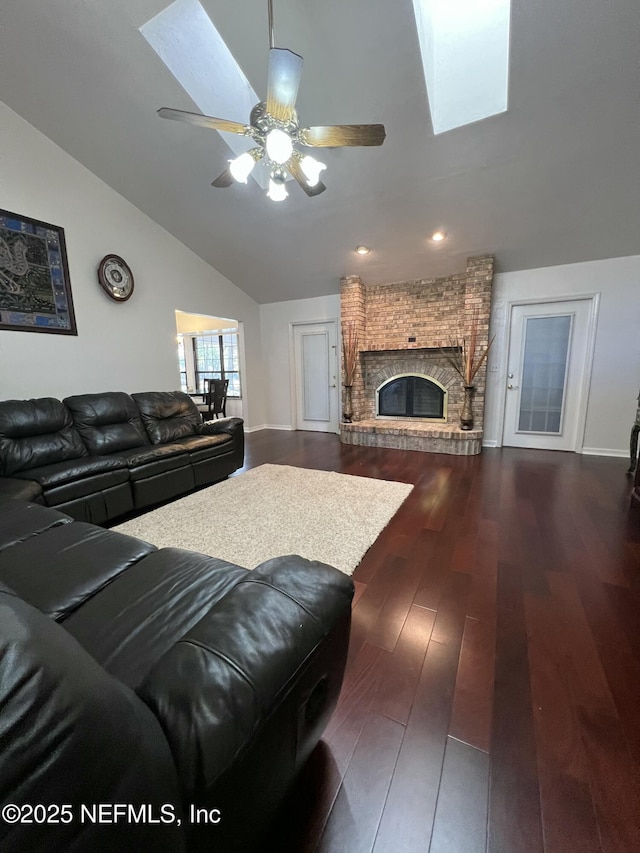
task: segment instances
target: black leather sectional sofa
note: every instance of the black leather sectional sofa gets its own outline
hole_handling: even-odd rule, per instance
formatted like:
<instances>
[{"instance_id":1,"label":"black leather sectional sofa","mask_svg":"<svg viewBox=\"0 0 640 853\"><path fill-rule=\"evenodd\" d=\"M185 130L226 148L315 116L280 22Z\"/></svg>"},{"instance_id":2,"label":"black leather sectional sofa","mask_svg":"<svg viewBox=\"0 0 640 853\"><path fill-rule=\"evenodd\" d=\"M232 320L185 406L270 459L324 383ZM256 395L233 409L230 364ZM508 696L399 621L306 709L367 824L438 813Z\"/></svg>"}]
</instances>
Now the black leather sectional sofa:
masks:
<instances>
[{"instance_id":1,"label":"black leather sectional sofa","mask_svg":"<svg viewBox=\"0 0 640 853\"><path fill-rule=\"evenodd\" d=\"M129 394L117 392L71 396L62 401L52 398L0 401L0 499L17 498L58 508L76 519L100 524L132 510L138 510L224 478L243 465L244 435L242 418L230 418L203 423L199 411L188 395L178 391Z\"/></svg>"},{"instance_id":2,"label":"black leather sectional sofa","mask_svg":"<svg viewBox=\"0 0 640 853\"><path fill-rule=\"evenodd\" d=\"M260 834L320 736L339 694L348 643L353 582L335 569L294 556L273 559L252 571L203 555L172 548L160 550L137 539L83 522L41 505L11 499L0 506L0 745L0 802L5 820L0 822L0 849L5 853L62 853L208 851L239 853L263 849ZM58 453L81 450L74 429L85 439L95 427L81 425L79 411L87 412L87 400L70 403L77 427L72 426L58 403L34 404L49 435L55 422ZM107 477L104 490L118 487L109 474L127 468L85 469L85 479ZM76 453L75 460L104 459L97 439L92 454ZM140 435L138 415L131 409L130 440ZM151 421L149 396L139 408ZM37 474L46 496L49 484L43 474ZM202 459L190 448L194 470ZM67 500L76 508L84 494ZM5 407L2 434L8 430Z\"/></svg>"}]
</instances>

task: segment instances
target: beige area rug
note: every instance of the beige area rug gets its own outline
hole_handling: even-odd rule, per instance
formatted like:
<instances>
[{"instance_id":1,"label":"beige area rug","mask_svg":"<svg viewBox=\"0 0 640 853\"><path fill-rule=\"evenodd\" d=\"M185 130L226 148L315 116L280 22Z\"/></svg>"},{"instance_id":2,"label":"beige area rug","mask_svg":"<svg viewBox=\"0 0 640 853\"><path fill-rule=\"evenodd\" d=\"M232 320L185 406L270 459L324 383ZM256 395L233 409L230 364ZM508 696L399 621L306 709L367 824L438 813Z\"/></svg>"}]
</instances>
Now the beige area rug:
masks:
<instances>
[{"instance_id":1,"label":"beige area rug","mask_svg":"<svg viewBox=\"0 0 640 853\"><path fill-rule=\"evenodd\" d=\"M367 550L388 523L413 488L408 484L273 464L266 464L194 493L119 525L113 529L144 539L159 547L179 547L197 551L252 569L265 560L276 556L295 554L330 564L347 574L352 574Z\"/></svg>"}]
</instances>

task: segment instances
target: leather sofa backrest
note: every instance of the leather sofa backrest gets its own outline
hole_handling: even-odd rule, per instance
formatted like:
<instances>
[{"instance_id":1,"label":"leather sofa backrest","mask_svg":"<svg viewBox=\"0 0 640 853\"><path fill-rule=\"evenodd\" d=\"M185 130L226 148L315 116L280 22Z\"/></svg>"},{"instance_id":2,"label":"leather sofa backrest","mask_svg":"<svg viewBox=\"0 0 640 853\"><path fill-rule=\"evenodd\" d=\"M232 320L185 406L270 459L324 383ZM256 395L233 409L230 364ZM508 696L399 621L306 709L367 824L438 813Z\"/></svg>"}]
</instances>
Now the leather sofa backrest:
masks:
<instances>
[{"instance_id":1,"label":"leather sofa backrest","mask_svg":"<svg viewBox=\"0 0 640 853\"><path fill-rule=\"evenodd\" d=\"M9 476L18 472L89 455L73 423L71 414L61 401L53 398L40 398L28 400L12 400L0 402L0 475Z\"/></svg>"},{"instance_id":2,"label":"leather sofa backrest","mask_svg":"<svg viewBox=\"0 0 640 853\"><path fill-rule=\"evenodd\" d=\"M153 444L165 444L190 435L195 435L202 422L202 418L194 402L187 394L177 391L168 392L150 392L134 394L132 396L139 410L143 424L150 439Z\"/></svg>"},{"instance_id":3,"label":"leather sofa backrest","mask_svg":"<svg viewBox=\"0 0 640 853\"><path fill-rule=\"evenodd\" d=\"M150 444L135 403L131 396L123 392L106 392L99 394L87 394L68 397L63 401L71 412L74 424L91 455L101 455L123 451Z\"/></svg>"}]
</instances>

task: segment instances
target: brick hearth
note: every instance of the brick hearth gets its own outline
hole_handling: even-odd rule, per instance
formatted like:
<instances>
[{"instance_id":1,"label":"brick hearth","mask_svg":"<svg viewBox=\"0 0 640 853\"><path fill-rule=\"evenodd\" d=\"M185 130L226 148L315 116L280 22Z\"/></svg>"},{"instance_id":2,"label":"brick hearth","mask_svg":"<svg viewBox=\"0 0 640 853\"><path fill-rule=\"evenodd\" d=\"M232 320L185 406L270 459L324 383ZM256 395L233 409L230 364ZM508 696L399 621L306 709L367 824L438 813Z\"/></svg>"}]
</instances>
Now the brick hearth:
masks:
<instances>
[{"instance_id":1,"label":"brick hearth","mask_svg":"<svg viewBox=\"0 0 640 853\"><path fill-rule=\"evenodd\" d=\"M418 421L410 423L406 420L390 420L370 419L348 424L341 423L341 442L347 444L439 453L446 453L454 455L476 455L482 451L482 430L463 431L456 425L437 424Z\"/></svg>"},{"instance_id":2,"label":"brick hearth","mask_svg":"<svg viewBox=\"0 0 640 853\"><path fill-rule=\"evenodd\" d=\"M476 391L473 402L474 431L462 431L458 424L463 398L462 382L441 351L451 345L452 339L468 337L473 313L477 311L480 319L478 344L482 348L487 347L493 270L493 256L468 258L466 273L441 278L367 286L358 275L345 277L341 283L341 315L343 324L353 322L358 335L359 359L352 391L354 423L341 425L341 439L343 443L466 455L481 453L486 375L485 364L475 378ZM403 374L416 374L432 377L447 390L447 418L435 421L412 418L390 419L376 418L376 391L384 381Z\"/></svg>"}]
</instances>

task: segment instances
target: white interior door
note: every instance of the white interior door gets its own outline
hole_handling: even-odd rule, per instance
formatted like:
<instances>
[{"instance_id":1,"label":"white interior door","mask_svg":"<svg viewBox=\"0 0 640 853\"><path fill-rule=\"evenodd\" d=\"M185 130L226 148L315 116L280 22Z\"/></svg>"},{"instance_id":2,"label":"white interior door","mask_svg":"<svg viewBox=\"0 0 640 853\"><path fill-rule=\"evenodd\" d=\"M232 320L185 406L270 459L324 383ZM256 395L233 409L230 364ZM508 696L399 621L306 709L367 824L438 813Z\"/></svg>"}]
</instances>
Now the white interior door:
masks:
<instances>
[{"instance_id":1,"label":"white interior door","mask_svg":"<svg viewBox=\"0 0 640 853\"><path fill-rule=\"evenodd\" d=\"M503 444L510 446L574 451L580 448L584 429L586 380L590 362L590 326L593 303L591 299L512 306L511 318Z\"/></svg>"},{"instance_id":2,"label":"white interior door","mask_svg":"<svg viewBox=\"0 0 640 853\"><path fill-rule=\"evenodd\" d=\"M336 323L331 321L321 323L293 325L293 334L295 371L296 428L302 430L338 432L338 400L336 332Z\"/></svg>"}]
</instances>

